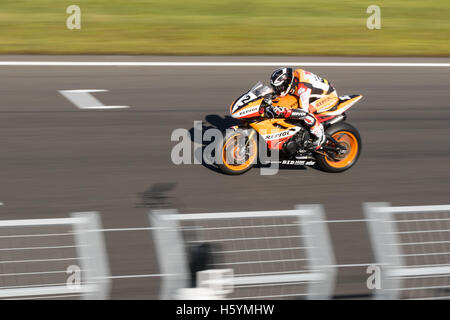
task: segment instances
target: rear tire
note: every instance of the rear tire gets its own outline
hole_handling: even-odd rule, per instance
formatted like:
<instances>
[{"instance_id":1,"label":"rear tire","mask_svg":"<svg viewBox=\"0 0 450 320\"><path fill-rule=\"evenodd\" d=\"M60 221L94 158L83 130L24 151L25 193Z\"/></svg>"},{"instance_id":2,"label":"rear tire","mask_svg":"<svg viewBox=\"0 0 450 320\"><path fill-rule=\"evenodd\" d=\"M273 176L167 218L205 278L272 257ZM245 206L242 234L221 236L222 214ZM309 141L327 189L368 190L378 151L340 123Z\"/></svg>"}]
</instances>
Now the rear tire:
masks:
<instances>
[{"instance_id":1,"label":"rear tire","mask_svg":"<svg viewBox=\"0 0 450 320\"><path fill-rule=\"evenodd\" d=\"M249 137L239 130L228 133L225 137L220 148L221 155L220 157L221 163L217 164L218 168L224 173L231 175L237 175L242 174L250 170L256 162L258 151L258 146L256 137L257 135L255 131L250 141L248 141ZM245 151L241 150L237 139L241 139L242 138L246 139L244 141L249 143Z\"/></svg>"},{"instance_id":2,"label":"rear tire","mask_svg":"<svg viewBox=\"0 0 450 320\"><path fill-rule=\"evenodd\" d=\"M344 145L347 149L346 153L342 155L334 154L334 158L328 155L317 154L317 164L321 170L328 172L335 173L346 171L356 163L360 154L362 146L360 135L357 129L348 123L342 122L330 126L326 129L326 133L331 136L340 143ZM333 146L332 142L328 140L325 145Z\"/></svg>"}]
</instances>

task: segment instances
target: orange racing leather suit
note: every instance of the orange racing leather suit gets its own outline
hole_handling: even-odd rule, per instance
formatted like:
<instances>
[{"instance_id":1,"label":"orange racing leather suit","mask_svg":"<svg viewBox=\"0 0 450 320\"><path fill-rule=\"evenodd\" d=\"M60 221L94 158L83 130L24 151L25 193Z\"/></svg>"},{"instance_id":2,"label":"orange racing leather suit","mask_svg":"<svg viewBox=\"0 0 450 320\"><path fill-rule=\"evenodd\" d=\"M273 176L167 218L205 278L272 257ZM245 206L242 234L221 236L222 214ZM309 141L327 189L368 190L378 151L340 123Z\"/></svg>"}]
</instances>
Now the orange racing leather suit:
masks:
<instances>
[{"instance_id":1,"label":"orange racing leather suit","mask_svg":"<svg viewBox=\"0 0 450 320\"><path fill-rule=\"evenodd\" d=\"M310 131L317 139L315 143L316 150L320 147L325 140L325 133L322 125L314 115L331 109L339 103L339 98L335 89L328 81L310 72L300 69L296 69L293 74L293 81L290 89L288 93L298 98L299 109L293 109L282 107L268 107L263 111L269 116L303 120L308 127Z\"/></svg>"}]
</instances>

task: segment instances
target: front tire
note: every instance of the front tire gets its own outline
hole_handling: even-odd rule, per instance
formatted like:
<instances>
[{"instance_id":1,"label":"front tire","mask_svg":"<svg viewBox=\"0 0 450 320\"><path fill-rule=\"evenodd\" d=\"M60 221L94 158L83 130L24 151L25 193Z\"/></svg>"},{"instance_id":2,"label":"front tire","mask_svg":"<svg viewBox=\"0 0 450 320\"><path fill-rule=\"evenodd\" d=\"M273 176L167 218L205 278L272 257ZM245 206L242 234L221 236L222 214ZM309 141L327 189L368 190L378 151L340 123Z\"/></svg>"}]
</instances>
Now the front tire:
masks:
<instances>
[{"instance_id":1,"label":"front tire","mask_svg":"<svg viewBox=\"0 0 450 320\"><path fill-rule=\"evenodd\" d=\"M331 126L326 129L326 133L334 138L338 142L346 148L345 154L338 154L335 152L329 151L325 152L326 155L319 154L316 156L318 167L324 171L335 173L346 171L356 163L359 157L362 146L360 135L357 129L348 123L342 122ZM335 145L330 140L326 140L325 145L332 147Z\"/></svg>"},{"instance_id":2,"label":"front tire","mask_svg":"<svg viewBox=\"0 0 450 320\"><path fill-rule=\"evenodd\" d=\"M224 140L220 149L221 155L220 160L222 162L217 164L218 168L224 173L231 175L243 174L252 168L255 162L258 152L258 146L256 136L256 132L251 132L254 134L246 135L243 131L237 130L226 135Z\"/></svg>"}]
</instances>

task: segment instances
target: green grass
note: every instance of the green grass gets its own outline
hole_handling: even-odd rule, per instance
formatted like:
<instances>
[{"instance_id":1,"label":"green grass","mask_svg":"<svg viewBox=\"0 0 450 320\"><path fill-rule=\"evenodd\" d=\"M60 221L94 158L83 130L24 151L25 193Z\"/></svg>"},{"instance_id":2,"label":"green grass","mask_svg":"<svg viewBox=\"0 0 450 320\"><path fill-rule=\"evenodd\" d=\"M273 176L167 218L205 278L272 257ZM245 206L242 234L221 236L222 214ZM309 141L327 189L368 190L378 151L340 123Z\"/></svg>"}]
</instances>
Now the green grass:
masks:
<instances>
[{"instance_id":1,"label":"green grass","mask_svg":"<svg viewBox=\"0 0 450 320\"><path fill-rule=\"evenodd\" d=\"M239 55L327 55L416 56L450 56L450 0L424 0L307 0L220 0L71 0L0 0L0 53L99 54ZM72 4L80 5L82 12L82 30L67 30L66 25L66 8ZM381 7L382 30L369 30L366 26L366 8L373 3Z\"/></svg>"}]
</instances>

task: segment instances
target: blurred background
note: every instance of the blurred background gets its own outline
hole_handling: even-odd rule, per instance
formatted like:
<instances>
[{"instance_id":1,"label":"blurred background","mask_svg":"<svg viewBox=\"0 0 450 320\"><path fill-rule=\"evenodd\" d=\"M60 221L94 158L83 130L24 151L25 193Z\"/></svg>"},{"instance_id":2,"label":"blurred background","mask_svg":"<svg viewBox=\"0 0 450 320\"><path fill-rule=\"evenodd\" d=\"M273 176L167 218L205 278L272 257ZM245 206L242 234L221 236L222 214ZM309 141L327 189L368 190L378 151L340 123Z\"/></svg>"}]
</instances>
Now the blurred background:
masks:
<instances>
[{"instance_id":1,"label":"blurred background","mask_svg":"<svg viewBox=\"0 0 450 320\"><path fill-rule=\"evenodd\" d=\"M450 4L445 0L421 1L417 0L343 1L320 0L314 1L281 0L276 2L267 0L253 1L183 0L163 1L141 0L80 0L76 1L54 0L3 0L0 6L0 28L9 32L2 32L0 53L105 54L219 55L223 54L260 55L318 55L445 56L449 54ZM69 5L78 5L82 10L82 28L77 32L69 32L64 27L67 16L64 12ZM374 33L367 29L366 20L371 15L365 12L370 5L377 5L381 8L382 29Z\"/></svg>"},{"instance_id":2,"label":"blurred background","mask_svg":"<svg viewBox=\"0 0 450 320\"><path fill-rule=\"evenodd\" d=\"M438 299L449 298L450 276L450 196L450 117L448 84L450 80L450 2L442 0L338 1L242 1L0 0L0 298L33 299L154 299L213 295L231 298L298 299L310 298L359 299L387 298ZM363 147L358 163L343 174L330 174L308 167L283 167L276 175L263 176L258 167L241 176L225 176L213 166L194 163L193 133L211 128L223 129L235 123L229 117L229 104L259 81L267 82L274 68L305 63L305 69L330 80L340 95L361 94L365 97L347 113L347 121L360 130ZM174 165L170 154L177 141L171 138L175 129L188 131L192 164ZM92 90L100 106L112 108L84 109L62 94L68 90ZM66 8L73 4L81 8L81 29L68 30ZM367 28L367 8L373 4L381 8L381 29ZM199 277L205 287L216 287L214 292L177 290L195 286ZM217 62L212 66L185 66L176 62ZM278 210L294 210L297 205L317 205L288 213ZM147 66L145 62L160 62L164 66ZM203 269L218 271L196 276ZM368 280L381 267L381 276ZM221 64L225 62L242 62L241 66ZM230 269L235 286L230 290ZM261 216L252 211L270 211ZM263 66L251 66L255 62L267 63ZM137 65L119 65L126 61Z\"/></svg>"}]
</instances>

